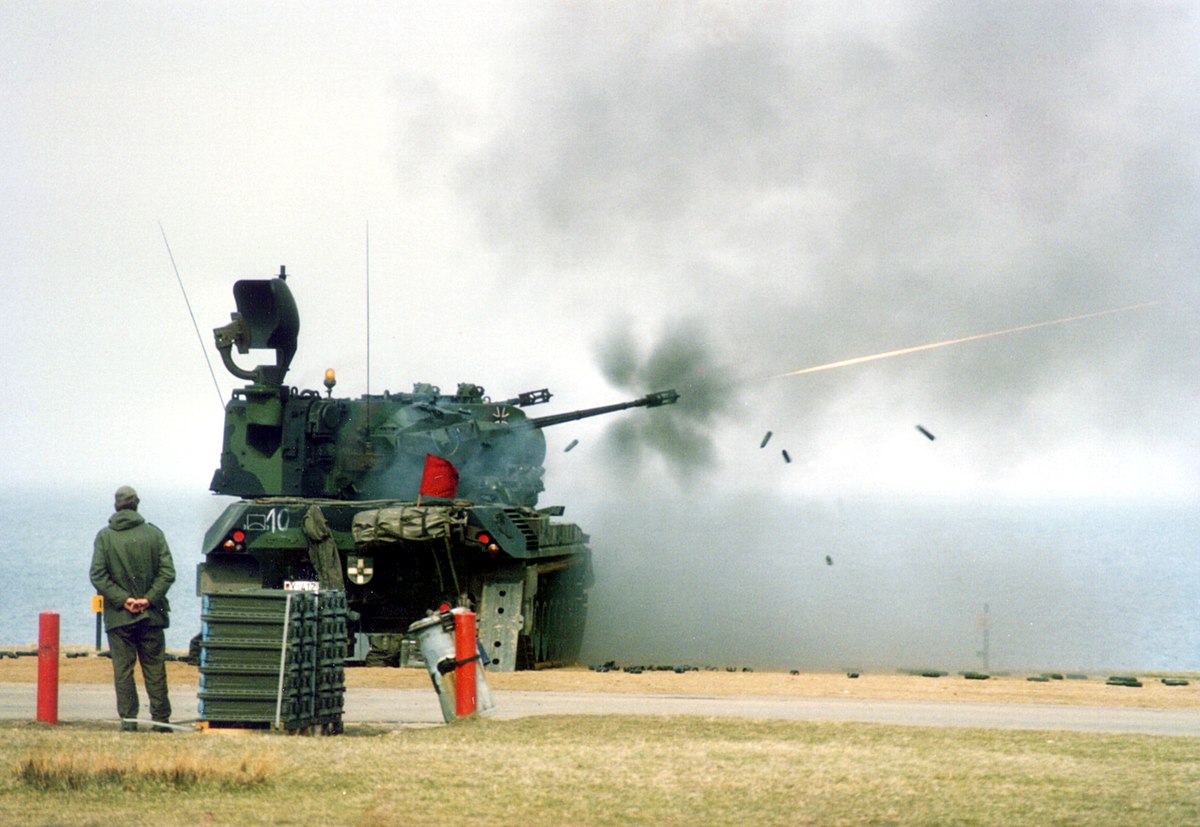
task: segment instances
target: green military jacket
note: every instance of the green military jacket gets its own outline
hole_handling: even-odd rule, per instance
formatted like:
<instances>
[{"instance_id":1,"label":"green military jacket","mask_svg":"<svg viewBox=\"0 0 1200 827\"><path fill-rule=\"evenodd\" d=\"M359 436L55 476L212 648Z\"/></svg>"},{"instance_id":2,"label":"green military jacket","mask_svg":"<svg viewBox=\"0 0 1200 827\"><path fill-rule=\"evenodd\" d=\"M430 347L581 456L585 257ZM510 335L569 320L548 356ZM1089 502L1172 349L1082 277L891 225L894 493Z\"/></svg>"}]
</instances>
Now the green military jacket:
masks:
<instances>
[{"instance_id":1,"label":"green military jacket","mask_svg":"<svg viewBox=\"0 0 1200 827\"><path fill-rule=\"evenodd\" d=\"M96 535L90 573L91 583L104 598L105 629L109 630L139 622L164 627L169 626L169 605L166 594L175 578L175 571L170 551L163 532L132 509L114 512L106 526ZM150 609L134 615L123 607L128 597L143 598L150 600Z\"/></svg>"}]
</instances>

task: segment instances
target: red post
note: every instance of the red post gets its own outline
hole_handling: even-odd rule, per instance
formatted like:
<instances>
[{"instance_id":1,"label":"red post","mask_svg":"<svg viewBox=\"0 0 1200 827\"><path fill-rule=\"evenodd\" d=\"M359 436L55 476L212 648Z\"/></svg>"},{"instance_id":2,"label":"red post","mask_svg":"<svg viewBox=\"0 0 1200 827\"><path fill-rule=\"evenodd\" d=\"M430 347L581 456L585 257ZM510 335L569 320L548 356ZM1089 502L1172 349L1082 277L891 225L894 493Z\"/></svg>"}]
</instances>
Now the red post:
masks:
<instances>
[{"instance_id":1,"label":"red post","mask_svg":"<svg viewBox=\"0 0 1200 827\"><path fill-rule=\"evenodd\" d=\"M57 725L58 703L59 641L59 615L54 612L41 612L39 617L38 678L37 701L37 721Z\"/></svg>"},{"instance_id":2,"label":"red post","mask_svg":"<svg viewBox=\"0 0 1200 827\"><path fill-rule=\"evenodd\" d=\"M477 708L476 689L476 659L477 655L476 632L476 614L466 609L455 609L453 613L455 620L455 658L461 665L456 668L455 691L457 717L464 717L475 713Z\"/></svg>"}]
</instances>

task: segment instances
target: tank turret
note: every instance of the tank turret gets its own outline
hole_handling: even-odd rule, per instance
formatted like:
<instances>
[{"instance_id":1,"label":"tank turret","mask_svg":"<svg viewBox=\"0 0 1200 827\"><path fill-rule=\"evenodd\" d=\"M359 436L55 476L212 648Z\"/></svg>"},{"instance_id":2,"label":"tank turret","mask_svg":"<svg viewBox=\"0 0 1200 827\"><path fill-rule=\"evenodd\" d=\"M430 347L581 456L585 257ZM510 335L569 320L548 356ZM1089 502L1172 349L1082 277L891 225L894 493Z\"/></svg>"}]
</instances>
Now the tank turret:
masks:
<instances>
[{"instance_id":1,"label":"tank turret","mask_svg":"<svg viewBox=\"0 0 1200 827\"><path fill-rule=\"evenodd\" d=\"M677 401L675 391L660 391L636 400L535 418L527 417L524 408L549 401L552 395L545 388L500 401L491 400L480 385L462 382L454 394L443 394L434 384L416 383L411 392L365 395L355 400L331 398L312 390L297 390L282 383L296 348L299 321L296 306L282 273L275 279L238 281L233 289L238 310L230 324L214 330L217 346L229 372L252 383L235 391L226 409L225 437L221 460L210 487L215 493L245 497L266 496L327 497L348 500L416 498L427 453L453 462L460 475L459 497L479 503L504 503L534 507L543 488L545 445L542 428L637 407L656 407ZM235 344L241 354L253 347L276 349L276 363L247 370L236 365L231 354Z\"/></svg>"}]
</instances>

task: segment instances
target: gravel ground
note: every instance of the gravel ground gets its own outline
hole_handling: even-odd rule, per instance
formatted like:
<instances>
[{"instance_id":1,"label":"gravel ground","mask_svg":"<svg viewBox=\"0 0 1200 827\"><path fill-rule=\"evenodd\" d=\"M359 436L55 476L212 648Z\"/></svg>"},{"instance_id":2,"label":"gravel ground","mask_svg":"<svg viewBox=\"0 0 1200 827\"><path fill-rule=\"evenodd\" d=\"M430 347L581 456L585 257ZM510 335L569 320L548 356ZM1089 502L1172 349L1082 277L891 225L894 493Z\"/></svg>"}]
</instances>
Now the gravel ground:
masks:
<instances>
[{"instance_id":1,"label":"gravel ground","mask_svg":"<svg viewBox=\"0 0 1200 827\"><path fill-rule=\"evenodd\" d=\"M844 673L730 672L723 669L683 672L649 670L636 675L622 671L597 672L582 667L517 673L488 673L489 684L495 689L515 691L636 693L706 697L734 696L839 697L891 700L926 700L1187 709L1200 709L1200 680L1196 674L1175 675L1190 680L1189 686L1165 686L1158 675L1139 674L1142 687L1107 686L1108 675L1090 675L1086 680L1069 679L1032 682L1027 674L994 676L986 680L968 680L957 674L935 677L884 672L863 674L853 679ZM407 669L350 667L346 670L346 688L429 688L429 677L423 669ZM106 684L112 680L110 660L89 655L59 659L59 683ZM0 658L0 683L36 682L38 657ZM175 661L168 666L171 686L194 687L199 683L198 668Z\"/></svg>"}]
</instances>

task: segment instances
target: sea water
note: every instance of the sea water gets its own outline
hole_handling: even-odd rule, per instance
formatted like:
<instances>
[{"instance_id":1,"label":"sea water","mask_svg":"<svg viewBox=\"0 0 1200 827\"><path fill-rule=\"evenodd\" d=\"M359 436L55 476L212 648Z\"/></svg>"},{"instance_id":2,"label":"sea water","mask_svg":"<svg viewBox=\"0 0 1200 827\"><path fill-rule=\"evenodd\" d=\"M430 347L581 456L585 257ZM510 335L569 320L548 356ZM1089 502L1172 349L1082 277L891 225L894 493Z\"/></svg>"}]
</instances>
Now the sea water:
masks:
<instances>
[{"instance_id":1,"label":"sea water","mask_svg":"<svg viewBox=\"0 0 1200 827\"><path fill-rule=\"evenodd\" d=\"M584 655L590 662L663 663L813 669L897 668L1000 671L1039 668L1067 671L1200 669L1200 511L1194 503L1083 502L862 499L795 501L773 498L716 501L709 497L666 497L634 508L596 509L584 525L592 537L596 583L592 589Z\"/></svg>"},{"instance_id":2,"label":"sea water","mask_svg":"<svg viewBox=\"0 0 1200 827\"><path fill-rule=\"evenodd\" d=\"M61 644L95 646L96 620L91 607L94 590L88 577L96 535L112 514L112 491L98 490L0 490L0 506L8 518L8 530L0 533L0 580L4 596L0 603L0 647L21 648L37 642L40 612L58 612ZM172 608L166 640L170 649L186 650L190 640L200 629L200 601L196 594L196 565L203 559L200 551L204 532L232 499L213 495L139 489L141 515L164 531L171 550L177 578L167 594Z\"/></svg>"},{"instance_id":3,"label":"sea water","mask_svg":"<svg viewBox=\"0 0 1200 827\"><path fill-rule=\"evenodd\" d=\"M1193 503L1169 504L857 500L708 499L676 496L653 502L595 504L572 515L591 536L596 582L591 590L584 659L801 668L891 667L1191 670L1200 670L1200 512ZM58 612L63 645L94 646L96 636L89 570L95 536L112 512L110 491L0 491L9 530L0 533L0 648L27 648L37 641L39 612ZM182 651L201 629L196 577L204 532L233 498L190 492L140 490L142 515L165 531L178 575L169 593L172 608L168 647Z\"/></svg>"}]
</instances>

